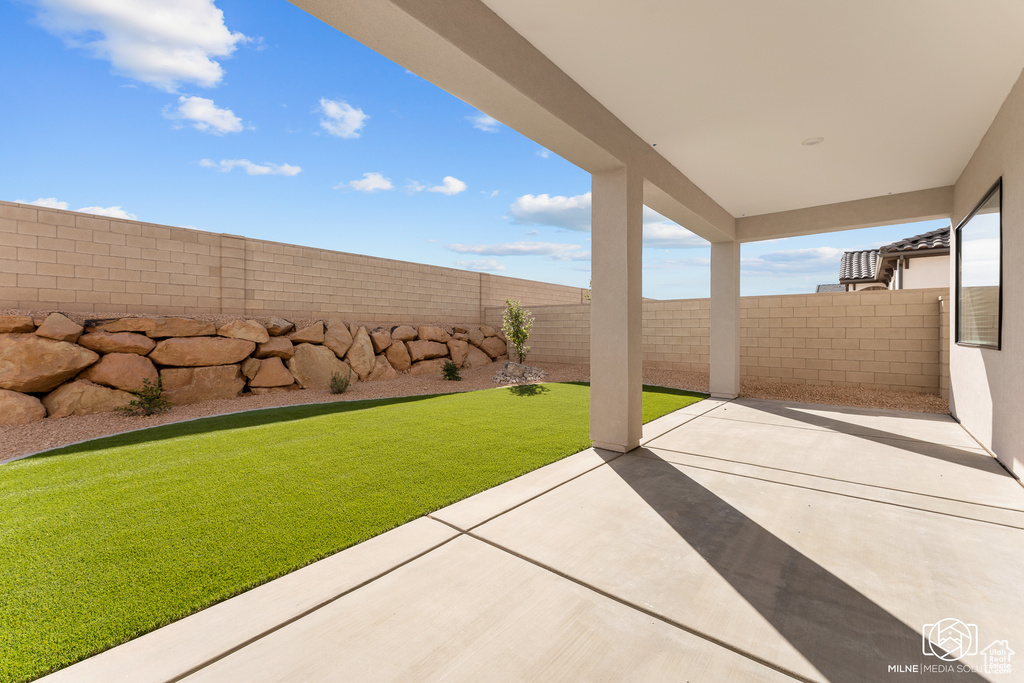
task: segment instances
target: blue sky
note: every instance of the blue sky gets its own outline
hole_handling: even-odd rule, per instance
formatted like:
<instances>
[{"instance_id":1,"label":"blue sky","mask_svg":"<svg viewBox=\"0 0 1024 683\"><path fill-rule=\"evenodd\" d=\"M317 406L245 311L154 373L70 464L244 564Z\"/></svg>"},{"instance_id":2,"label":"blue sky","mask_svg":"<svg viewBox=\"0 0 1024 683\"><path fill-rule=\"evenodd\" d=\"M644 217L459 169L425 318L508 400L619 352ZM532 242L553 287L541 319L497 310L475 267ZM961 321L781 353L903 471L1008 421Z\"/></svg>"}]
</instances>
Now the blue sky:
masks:
<instances>
[{"instance_id":1,"label":"blue sky","mask_svg":"<svg viewBox=\"0 0 1024 683\"><path fill-rule=\"evenodd\" d=\"M0 129L7 131L0 149L0 198L291 243L580 286L589 281L589 174L282 0L28 0L0 0ZM836 282L842 250L869 248L940 227L945 221L932 222L743 245L743 295L807 293L818 283ZM650 211L645 215L644 296L662 299L708 296L709 251L705 242Z\"/></svg>"}]
</instances>

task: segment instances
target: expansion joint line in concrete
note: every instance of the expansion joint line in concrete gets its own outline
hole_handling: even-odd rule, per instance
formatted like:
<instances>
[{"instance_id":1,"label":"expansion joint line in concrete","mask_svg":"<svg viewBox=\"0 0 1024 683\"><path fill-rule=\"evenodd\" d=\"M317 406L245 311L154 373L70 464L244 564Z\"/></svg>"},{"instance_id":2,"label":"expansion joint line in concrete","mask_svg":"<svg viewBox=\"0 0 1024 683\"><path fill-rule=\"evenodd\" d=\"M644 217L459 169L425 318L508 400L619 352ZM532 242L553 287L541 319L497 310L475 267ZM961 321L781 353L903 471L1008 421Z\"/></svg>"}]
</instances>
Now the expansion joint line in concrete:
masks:
<instances>
[{"instance_id":1,"label":"expansion joint line in concrete","mask_svg":"<svg viewBox=\"0 0 1024 683\"><path fill-rule=\"evenodd\" d=\"M208 659L180 674L169 679L164 683L177 683L198 672L299 620L329 605L343 597L403 567L454 540L459 536L454 536L424 550L386 570L379 573L331 597L324 600L312 607L279 623L272 627L236 645L215 656Z\"/></svg>"},{"instance_id":2,"label":"expansion joint line in concrete","mask_svg":"<svg viewBox=\"0 0 1024 683\"><path fill-rule=\"evenodd\" d=\"M641 439L641 443L639 447L643 447L651 442L668 434L682 427L699 418L707 416L719 409L730 403L736 399L714 399L721 401L721 403L702 413L693 416L685 421L675 425L666 431L650 437Z\"/></svg>"}]
</instances>

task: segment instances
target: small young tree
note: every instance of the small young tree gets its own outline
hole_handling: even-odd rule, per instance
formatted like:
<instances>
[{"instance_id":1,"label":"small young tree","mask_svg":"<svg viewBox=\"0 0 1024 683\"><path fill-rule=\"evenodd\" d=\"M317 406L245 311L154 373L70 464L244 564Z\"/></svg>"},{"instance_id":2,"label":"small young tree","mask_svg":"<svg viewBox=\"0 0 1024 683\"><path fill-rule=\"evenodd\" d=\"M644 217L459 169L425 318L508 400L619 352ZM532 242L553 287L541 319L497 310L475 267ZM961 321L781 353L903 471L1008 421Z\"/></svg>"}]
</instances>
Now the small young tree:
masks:
<instances>
[{"instance_id":1,"label":"small young tree","mask_svg":"<svg viewBox=\"0 0 1024 683\"><path fill-rule=\"evenodd\" d=\"M524 363L530 347L526 345L535 318L530 311L522 307L519 301L506 299L503 320L502 328L507 340L515 350L518 356L518 362Z\"/></svg>"}]
</instances>

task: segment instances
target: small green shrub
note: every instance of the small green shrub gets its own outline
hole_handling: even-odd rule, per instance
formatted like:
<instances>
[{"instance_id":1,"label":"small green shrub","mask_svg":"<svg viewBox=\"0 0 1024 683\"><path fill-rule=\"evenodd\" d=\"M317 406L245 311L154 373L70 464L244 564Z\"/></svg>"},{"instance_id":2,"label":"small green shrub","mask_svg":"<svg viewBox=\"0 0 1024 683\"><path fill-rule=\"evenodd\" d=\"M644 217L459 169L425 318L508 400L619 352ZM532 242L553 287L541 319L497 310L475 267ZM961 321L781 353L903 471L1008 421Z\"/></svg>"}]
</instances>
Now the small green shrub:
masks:
<instances>
[{"instance_id":1,"label":"small green shrub","mask_svg":"<svg viewBox=\"0 0 1024 683\"><path fill-rule=\"evenodd\" d=\"M332 394L342 394L349 388L351 376L351 371L343 376L340 372L333 373L330 380L330 390Z\"/></svg>"},{"instance_id":2,"label":"small green shrub","mask_svg":"<svg viewBox=\"0 0 1024 683\"><path fill-rule=\"evenodd\" d=\"M138 415L149 416L170 408L172 404L162 396L162 378L158 378L155 383L148 379L143 379L143 386L139 389L130 391L136 398L130 401L129 406L118 408L118 411L131 415Z\"/></svg>"},{"instance_id":3,"label":"small green shrub","mask_svg":"<svg viewBox=\"0 0 1024 683\"><path fill-rule=\"evenodd\" d=\"M506 299L503 320L502 329L508 341L516 351L519 363L524 363L530 347L526 345L535 318L530 311L522 307L519 301Z\"/></svg>"},{"instance_id":4,"label":"small green shrub","mask_svg":"<svg viewBox=\"0 0 1024 683\"><path fill-rule=\"evenodd\" d=\"M461 381L461 378L458 366L453 361L447 360L442 367L442 374L445 379L451 381Z\"/></svg>"}]
</instances>

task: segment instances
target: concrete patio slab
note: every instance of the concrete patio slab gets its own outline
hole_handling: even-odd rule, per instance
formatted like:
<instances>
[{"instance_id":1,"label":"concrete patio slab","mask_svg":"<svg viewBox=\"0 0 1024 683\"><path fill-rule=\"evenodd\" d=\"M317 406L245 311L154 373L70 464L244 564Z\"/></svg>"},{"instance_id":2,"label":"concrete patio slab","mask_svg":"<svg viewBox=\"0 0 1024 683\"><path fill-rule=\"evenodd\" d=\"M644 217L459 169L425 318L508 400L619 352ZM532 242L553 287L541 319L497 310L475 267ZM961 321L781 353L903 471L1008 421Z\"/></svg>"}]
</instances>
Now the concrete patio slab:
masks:
<instances>
[{"instance_id":1,"label":"concrete patio slab","mask_svg":"<svg viewBox=\"0 0 1024 683\"><path fill-rule=\"evenodd\" d=\"M729 671L728 681L792 680L760 664L626 606L482 542L463 536L363 589L353 593L190 676L185 681L363 681L370 680L425 681L432 680L499 681L555 680L598 681L724 680L718 674Z\"/></svg>"},{"instance_id":2,"label":"concrete patio slab","mask_svg":"<svg viewBox=\"0 0 1024 683\"><path fill-rule=\"evenodd\" d=\"M707 398L644 424L641 439L641 445L661 436L699 416L709 413L730 403L728 399Z\"/></svg>"}]
</instances>

